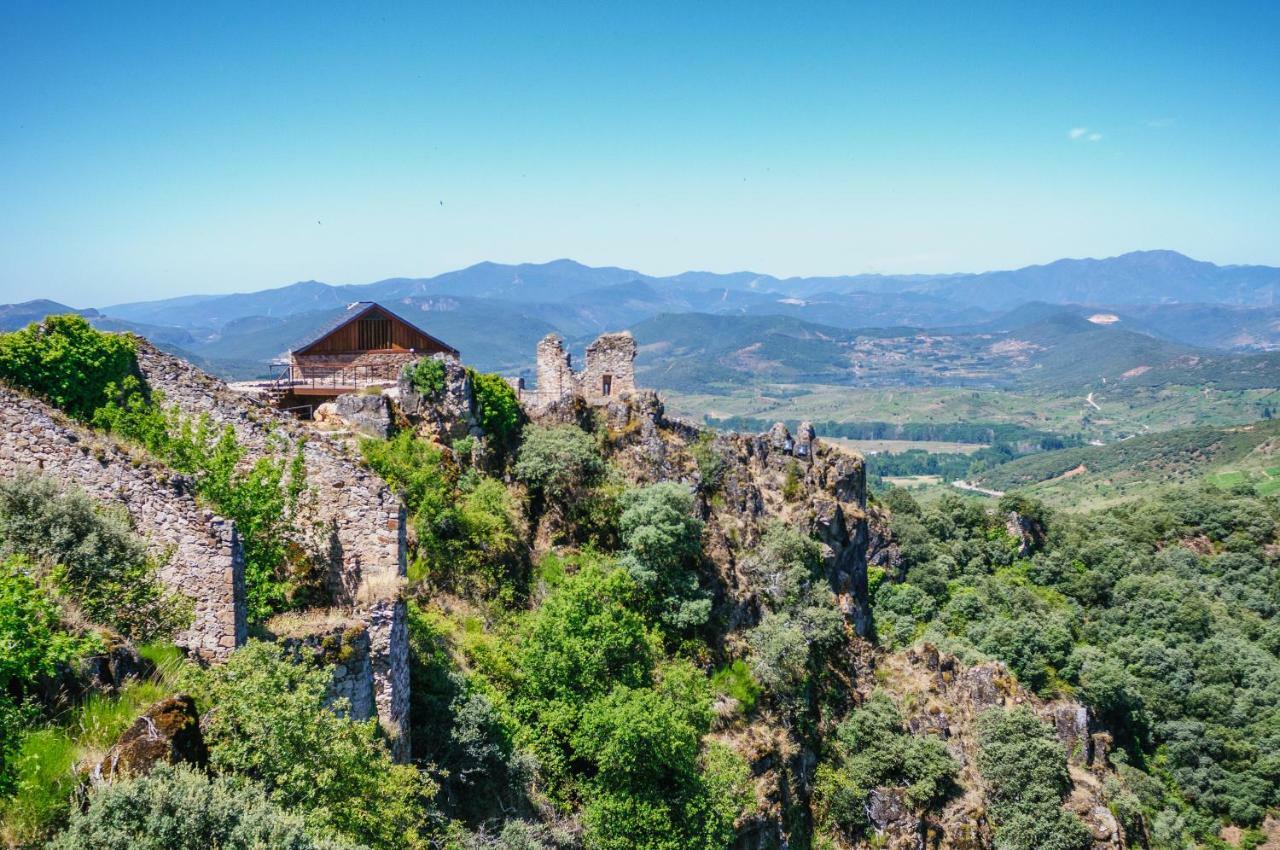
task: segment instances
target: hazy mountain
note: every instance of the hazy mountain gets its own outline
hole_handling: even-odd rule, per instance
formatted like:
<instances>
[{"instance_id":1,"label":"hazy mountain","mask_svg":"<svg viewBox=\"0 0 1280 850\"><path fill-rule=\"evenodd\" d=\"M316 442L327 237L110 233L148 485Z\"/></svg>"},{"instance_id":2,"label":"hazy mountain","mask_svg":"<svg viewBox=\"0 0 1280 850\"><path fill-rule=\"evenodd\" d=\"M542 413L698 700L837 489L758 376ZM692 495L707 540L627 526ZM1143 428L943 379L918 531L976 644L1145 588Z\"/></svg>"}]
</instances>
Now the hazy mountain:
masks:
<instances>
[{"instance_id":1,"label":"hazy mountain","mask_svg":"<svg viewBox=\"0 0 1280 850\"><path fill-rule=\"evenodd\" d=\"M30 301L14 304L0 305L0 331L9 331L23 327L34 321L39 321L48 315L80 312L86 316L98 314L94 310L79 311L66 305L46 299L36 299Z\"/></svg>"},{"instance_id":2,"label":"hazy mountain","mask_svg":"<svg viewBox=\"0 0 1280 850\"><path fill-rule=\"evenodd\" d=\"M1260 266L1218 266L1169 251L1145 251L1104 259L1064 259L1045 265L977 274L819 277L782 279L750 272L729 273L691 272L661 278L617 267L592 268L570 260L514 265L482 263L429 278L395 278L368 284L335 286L309 281L260 292L215 296L195 296L101 307L103 314L131 321L187 327L210 327L253 315L277 317L339 307L356 300L394 300L449 295L531 304L609 302L608 293L647 283L642 299L666 308L686 301L689 308L712 312L748 311L804 313L808 305L827 314L826 322L850 326L876 324L856 318L871 309L910 311L912 323L934 325L974 319L1031 301L1103 305L1156 304L1180 302L1270 306L1280 304L1280 269ZM866 294L891 295L899 301L877 302ZM718 298L722 305L713 308L710 300Z\"/></svg>"}]
</instances>

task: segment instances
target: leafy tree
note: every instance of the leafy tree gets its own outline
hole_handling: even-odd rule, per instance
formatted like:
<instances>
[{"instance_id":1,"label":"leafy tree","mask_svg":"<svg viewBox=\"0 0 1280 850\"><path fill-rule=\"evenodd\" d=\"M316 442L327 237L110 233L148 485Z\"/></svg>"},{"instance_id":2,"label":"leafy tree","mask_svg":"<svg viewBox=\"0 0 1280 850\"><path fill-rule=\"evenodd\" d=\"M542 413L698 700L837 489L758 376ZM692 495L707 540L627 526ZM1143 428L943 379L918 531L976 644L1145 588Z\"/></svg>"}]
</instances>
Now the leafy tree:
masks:
<instances>
[{"instance_id":1,"label":"leafy tree","mask_svg":"<svg viewBox=\"0 0 1280 850\"><path fill-rule=\"evenodd\" d=\"M359 845L340 840L311 838L301 817L285 811L265 798L263 789L236 777L210 777L189 767L160 764L146 775L113 782L91 792L86 808L73 810L69 826L48 845L52 850L252 850L271 847L283 850L361 850Z\"/></svg>"},{"instance_id":2,"label":"leafy tree","mask_svg":"<svg viewBox=\"0 0 1280 850\"><path fill-rule=\"evenodd\" d=\"M435 789L414 767L394 764L380 736L376 721L355 722L342 716L347 707L342 700L328 707L326 693L330 672L324 668L312 669L283 659L273 645L252 641L221 666L205 671L194 686L214 708L205 721L204 734L210 749L210 766L220 772L241 775L261 785L274 804L302 812L312 834L336 836L378 848L424 848L430 846L432 812L429 803Z\"/></svg>"},{"instance_id":3,"label":"leafy tree","mask_svg":"<svg viewBox=\"0 0 1280 850\"><path fill-rule=\"evenodd\" d=\"M80 419L91 419L95 411L112 398L111 389L119 387L136 368L134 342L125 335L104 333L96 330L79 314L67 314L48 317L21 330L0 335L0 379L32 391L47 398L51 403Z\"/></svg>"},{"instance_id":4,"label":"leafy tree","mask_svg":"<svg viewBox=\"0 0 1280 850\"><path fill-rule=\"evenodd\" d=\"M640 615L633 610L638 592L632 579L622 570L587 563L577 574L567 578L521 627L512 667L515 672L513 708L520 726L517 733L518 741L532 750L554 792L567 792L573 754L572 741L587 705L619 684L637 689L651 684L654 649Z\"/></svg>"},{"instance_id":5,"label":"leafy tree","mask_svg":"<svg viewBox=\"0 0 1280 850\"><path fill-rule=\"evenodd\" d=\"M709 616L711 602L700 588L695 568L701 556L702 522L693 515L694 503L692 494L682 485L666 482L628 491L620 499L621 514L619 520L620 536L626 552L620 563L629 571L649 601L649 615L677 633L705 624Z\"/></svg>"},{"instance_id":6,"label":"leafy tree","mask_svg":"<svg viewBox=\"0 0 1280 850\"><path fill-rule=\"evenodd\" d=\"M854 710L837 728L831 755L818 769L815 788L815 812L819 824L824 830L839 832L851 841L860 838L868 826L865 811L866 797L876 787L905 787L904 798L908 805L925 810L941 804L954 788L958 767L942 742L935 737L911 735L905 732L901 716L890 698L878 690L864 705Z\"/></svg>"},{"instance_id":7,"label":"leafy tree","mask_svg":"<svg viewBox=\"0 0 1280 850\"><path fill-rule=\"evenodd\" d=\"M602 848L724 848L733 839L733 821L741 807L744 764L734 765L732 755L717 750L711 757L712 770L704 771L699 742L710 726L710 694L705 677L686 663L669 666L655 688L630 688L622 684L591 704L573 740L576 755L592 764L595 773L588 782L584 814L587 846Z\"/></svg>"},{"instance_id":8,"label":"leafy tree","mask_svg":"<svg viewBox=\"0 0 1280 850\"><path fill-rule=\"evenodd\" d=\"M783 698L794 696L801 690L826 653L843 638L844 617L833 605L829 594L819 581L821 574L821 550L815 541L781 523L774 523L767 528L756 552L744 562L743 568L759 591L765 612L759 624L747 634L752 673L764 688Z\"/></svg>"},{"instance_id":9,"label":"leafy tree","mask_svg":"<svg viewBox=\"0 0 1280 850\"><path fill-rule=\"evenodd\" d=\"M594 440L584 430L572 425L534 426L526 428L514 470L517 478L527 485L535 496L545 502L565 507L573 498L600 481L605 469L604 461Z\"/></svg>"}]
</instances>

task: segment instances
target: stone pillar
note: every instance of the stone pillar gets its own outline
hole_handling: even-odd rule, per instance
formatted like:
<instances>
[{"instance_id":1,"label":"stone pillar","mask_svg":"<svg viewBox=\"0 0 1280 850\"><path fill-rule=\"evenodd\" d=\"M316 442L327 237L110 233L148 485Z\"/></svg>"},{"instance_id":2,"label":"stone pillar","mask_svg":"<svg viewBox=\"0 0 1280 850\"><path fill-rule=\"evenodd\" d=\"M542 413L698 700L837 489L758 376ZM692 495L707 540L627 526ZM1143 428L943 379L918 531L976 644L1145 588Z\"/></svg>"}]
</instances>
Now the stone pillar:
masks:
<instances>
[{"instance_id":1,"label":"stone pillar","mask_svg":"<svg viewBox=\"0 0 1280 850\"><path fill-rule=\"evenodd\" d=\"M572 370L570 355L565 351L560 337L550 333L539 342L536 353L536 388L533 394L538 405L547 405L576 394L577 389L577 379Z\"/></svg>"},{"instance_id":2,"label":"stone pillar","mask_svg":"<svg viewBox=\"0 0 1280 850\"><path fill-rule=\"evenodd\" d=\"M365 615L368 629L375 704L380 722L390 741L392 753L397 761L405 762L411 756L409 726L410 692L407 611L405 602L399 598L375 603L369 607Z\"/></svg>"}]
</instances>

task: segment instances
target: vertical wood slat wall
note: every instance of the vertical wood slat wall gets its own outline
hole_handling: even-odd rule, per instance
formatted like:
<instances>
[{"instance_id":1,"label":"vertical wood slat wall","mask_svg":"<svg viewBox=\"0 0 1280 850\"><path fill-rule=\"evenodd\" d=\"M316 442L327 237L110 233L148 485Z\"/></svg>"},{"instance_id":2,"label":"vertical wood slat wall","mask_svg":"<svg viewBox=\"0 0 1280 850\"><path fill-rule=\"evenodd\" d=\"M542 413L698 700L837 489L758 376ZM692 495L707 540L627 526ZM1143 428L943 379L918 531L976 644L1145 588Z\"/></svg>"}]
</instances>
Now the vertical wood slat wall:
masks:
<instances>
[{"instance_id":1,"label":"vertical wood slat wall","mask_svg":"<svg viewBox=\"0 0 1280 850\"><path fill-rule=\"evenodd\" d=\"M297 354L330 354L377 350L413 350L417 352L428 353L444 350L427 337L390 315L374 311L335 330Z\"/></svg>"}]
</instances>

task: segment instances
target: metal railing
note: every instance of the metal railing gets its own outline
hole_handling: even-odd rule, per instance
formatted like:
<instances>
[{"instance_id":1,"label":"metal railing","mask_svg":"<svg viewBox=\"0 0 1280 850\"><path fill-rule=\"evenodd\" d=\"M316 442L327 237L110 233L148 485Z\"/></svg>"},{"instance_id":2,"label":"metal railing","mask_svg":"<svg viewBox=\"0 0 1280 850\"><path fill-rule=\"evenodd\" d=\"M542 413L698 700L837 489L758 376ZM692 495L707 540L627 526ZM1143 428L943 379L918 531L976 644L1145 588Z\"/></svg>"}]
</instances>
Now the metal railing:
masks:
<instances>
[{"instance_id":1,"label":"metal railing","mask_svg":"<svg viewBox=\"0 0 1280 850\"><path fill-rule=\"evenodd\" d=\"M397 380L403 364L379 364L336 367L304 366L289 363L271 365L271 383L276 390L283 392L298 389L331 389L339 391L357 390L375 383L393 382Z\"/></svg>"}]
</instances>

